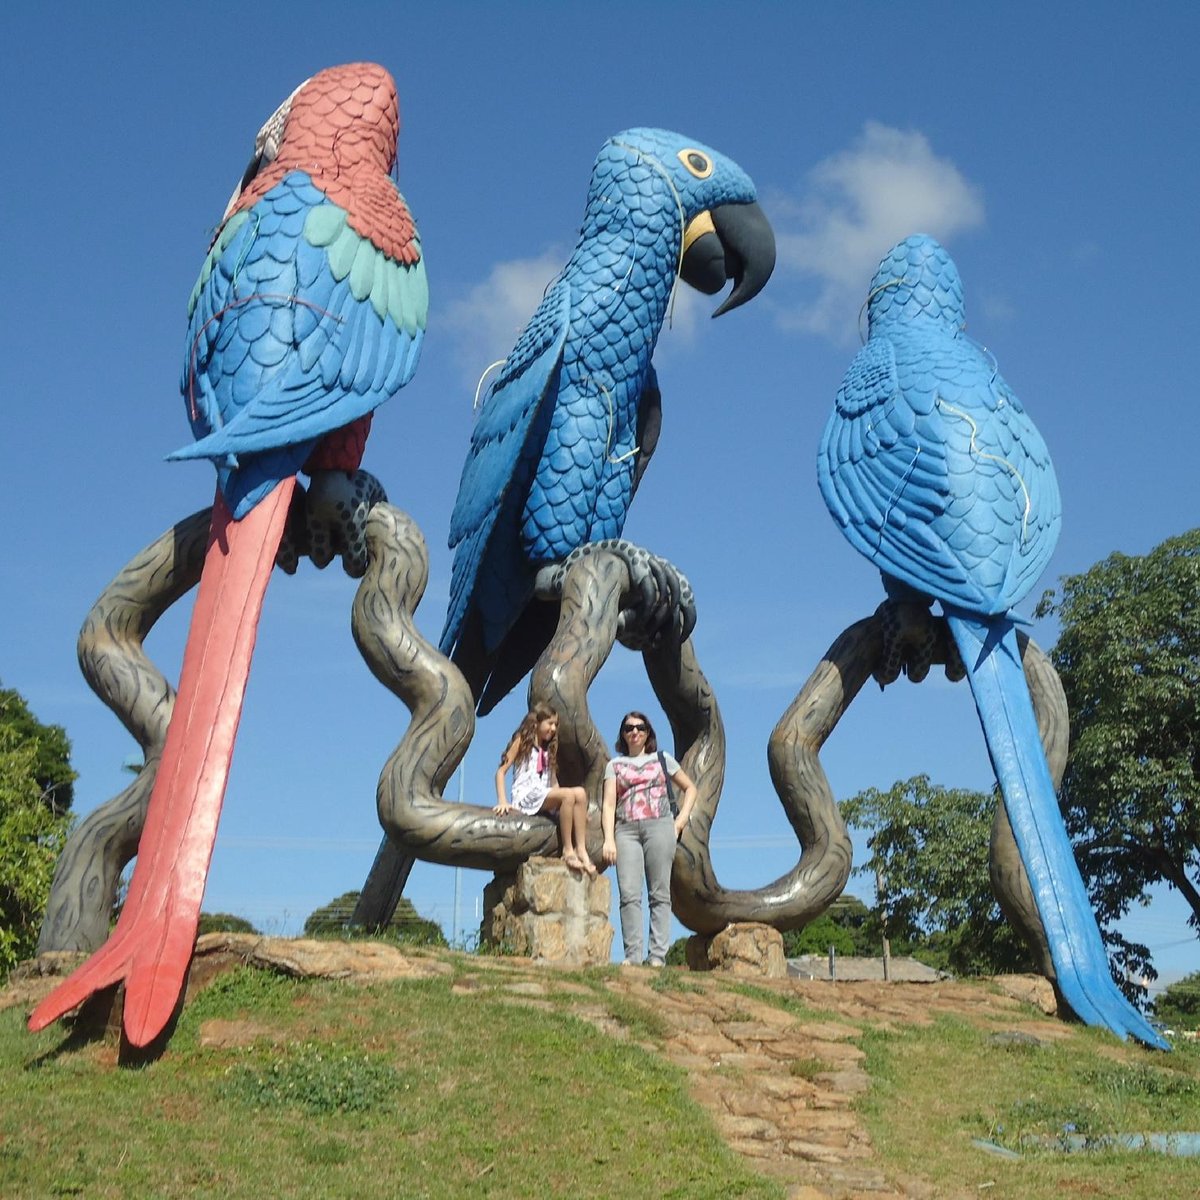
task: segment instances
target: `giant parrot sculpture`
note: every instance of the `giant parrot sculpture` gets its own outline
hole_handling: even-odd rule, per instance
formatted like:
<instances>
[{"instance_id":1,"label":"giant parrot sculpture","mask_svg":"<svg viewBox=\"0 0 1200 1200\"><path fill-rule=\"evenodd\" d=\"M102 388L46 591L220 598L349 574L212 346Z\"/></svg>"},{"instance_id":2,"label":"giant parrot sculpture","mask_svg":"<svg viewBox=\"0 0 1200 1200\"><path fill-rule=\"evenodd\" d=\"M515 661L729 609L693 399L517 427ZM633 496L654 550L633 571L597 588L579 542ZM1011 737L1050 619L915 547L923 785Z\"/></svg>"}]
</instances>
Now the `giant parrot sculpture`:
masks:
<instances>
[{"instance_id":1,"label":"giant parrot sculpture","mask_svg":"<svg viewBox=\"0 0 1200 1200\"><path fill-rule=\"evenodd\" d=\"M738 165L702 144L663 129L633 128L611 137L601 149L593 166L584 219L574 250L498 371L474 428L451 521L450 546L454 550L449 607L439 647L460 669L484 715L528 673L554 634L559 610L537 596L553 592L564 560L599 541L626 558L643 602L639 616L653 638L673 626L686 637L694 620L681 579L668 563L617 539L660 432L660 393L651 359L678 278L711 295L732 279L735 285L714 316L743 304L762 289L775 266L774 234L757 203L754 184ZM369 925L386 924L394 909L415 859L385 838L371 869L353 919Z\"/></svg>"},{"instance_id":2,"label":"giant parrot sculpture","mask_svg":"<svg viewBox=\"0 0 1200 1200\"><path fill-rule=\"evenodd\" d=\"M427 290L419 238L405 203L392 179L400 121L396 89L389 72L373 64L352 64L322 71L295 90L257 135L254 157L226 210L191 297L181 386L196 442L170 458L210 458L218 476L208 548L186 646L178 692L124 908L109 940L33 1011L29 1027L39 1029L107 986L125 981L124 1030L131 1045L146 1045L164 1029L177 1005L191 954L265 589L282 538L298 471L356 471L361 459L373 410L404 387L415 370L425 326Z\"/></svg>"},{"instance_id":3,"label":"giant parrot sculpture","mask_svg":"<svg viewBox=\"0 0 1200 1200\"><path fill-rule=\"evenodd\" d=\"M659 390L651 359L677 277L712 295L733 278L734 287L714 316L747 302L764 286L775 264L775 241L748 176L734 162L697 142L666 130L636 127L606 141L594 165L578 244L501 367L474 428L451 523L450 544L454 551L449 606L440 645L462 670L485 713L530 670L553 633L557 613L551 605L532 603L538 573L591 542L617 538L659 432Z\"/></svg>"},{"instance_id":4,"label":"giant parrot sculpture","mask_svg":"<svg viewBox=\"0 0 1200 1200\"><path fill-rule=\"evenodd\" d=\"M1061 994L1080 1019L1161 1048L1163 1041L1117 988L1062 819L1042 748L1017 644L1013 607L1025 597L1045 568L1057 541L1061 520L1060 494L1046 445L989 354L965 335L962 283L944 248L930 237L915 234L891 249L878 268L867 299L869 337L846 373L820 445L817 476L825 503L850 544L879 568L891 599L937 598L966 670L997 779L1048 941Z\"/></svg>"}]
</instances>

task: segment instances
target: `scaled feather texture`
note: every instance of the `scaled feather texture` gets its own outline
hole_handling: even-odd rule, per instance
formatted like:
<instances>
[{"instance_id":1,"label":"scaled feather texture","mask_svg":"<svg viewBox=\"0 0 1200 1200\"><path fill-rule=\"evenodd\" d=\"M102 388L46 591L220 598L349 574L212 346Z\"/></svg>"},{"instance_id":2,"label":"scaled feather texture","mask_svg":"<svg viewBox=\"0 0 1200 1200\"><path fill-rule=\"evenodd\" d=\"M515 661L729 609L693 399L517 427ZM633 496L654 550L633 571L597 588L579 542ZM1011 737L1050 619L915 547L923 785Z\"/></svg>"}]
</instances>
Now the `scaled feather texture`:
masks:
<instances>
[{"instance_id":1,"label":"scaled feather texture","mask_svg":"<svg viewBox=\"0 0 1200 1200\"><path fill-rule=\"evenodd\" d=\"M476 642L491 663L505 656L504 643L531 598L536 571L588 542L620 536L639 474L638 418L649 394L658 395L651 359L682 261L685 229L698 214L724 206L755 206L755 186L738 165L702 144L661 129L630 129L607 140L594 163L583 222L575 249L506 359L486 399L472 437L451 522L450 545L455 550L448 612L440 648L451 655Z\"/></svg>"},{"instance_id":2,"label":"scaled feather texture","mask_svg":"<svg viewBox=\"0 0 1200 1200\"><path fill-rule=\"evenodd\" d=\"M890 595L912 589L940 601L967 672L1004 801L1047 937L1061 994L1080 1019L1160 1047L1166 1044L1121 993L1111 976L1105 949L1061 819L1024 676L1011 609L1033 588L1053 552L1061 524L1060 496L1048 451L1036 428L999 372L994 356L966 336L962 285L947 251L929 236L913 235L893 248L880 264L868 296L869 339L847 370L818 452L818 480L827 507L851 544L880 569Z\"/></svg>"},{"instance_id":3,"label":"scaled feather texture","mask_svg":"<svg viewBox=\"0 0 1200 1200\"><path fill-rule=\"evenodd\" d=\"M358 469L369 415L412 378L425 326L427 294L419 241L403 199L391 179L400 115L392 76L372 63L325 70L298 88L261 129L252 161L207 254L189 303L182 389L196 442L171 458L210 458L219 476L210 536L174 707L125 905L110 940L34 1011L29 1024L39 1029L103 988L124 981L124 1032L133 1045L146 1045L161 1034L178 1006L191 955L265 590L288 515L298 470Z\"/></svg>"}]
</instances>

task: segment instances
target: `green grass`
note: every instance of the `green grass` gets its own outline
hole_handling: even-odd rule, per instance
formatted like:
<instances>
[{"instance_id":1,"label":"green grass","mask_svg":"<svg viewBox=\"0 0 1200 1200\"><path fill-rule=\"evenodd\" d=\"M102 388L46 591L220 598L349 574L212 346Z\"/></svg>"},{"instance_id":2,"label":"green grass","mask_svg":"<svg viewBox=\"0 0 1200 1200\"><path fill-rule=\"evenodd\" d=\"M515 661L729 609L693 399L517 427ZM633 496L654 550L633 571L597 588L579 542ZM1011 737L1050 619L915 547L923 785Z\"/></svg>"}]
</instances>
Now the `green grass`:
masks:
<instances>
[{"instance_id":1,"label":"green grass","mask_svg":"<svg viewBox=\"0 0 1200 1200\"><path fill-rule=\"evenodd\" d=\"M603 1034L567 1010L546 1012L511 1001L500 976L466 997L451 993L451 978L359 988L323 982L297 983L245 968L221 978L186 1009L166 1055L143 1068L117 1068L112 1046L73 1043L59 1028L31 1036L14 1010L0 1014L0 1193L7 1200L63 1196L180 1198L281 1196L326 1200L343 1196L468 1197L746 1197L779 1200L781 1187L756 1175L718 1139L708 1117L688 1098L685 1076L655 1053ZM639 1041L661 1034L661 1016L601 987L592 991ZM212 1019L250 1021L268 1034L240 1049L201 1046L201 1026Z\"/></svg>"},{"instance_id":2,"label":"green grass","mask_svg":"<svg viewBox=\"0 0 1200 1200\"><path fill-rule=\"evenodd\" d=\"M113 1046L73 1039L57 1028L31 1036L13 1009L0 1015L0 1196L8 1200L80 1195L90 1200L278 1196L326 1200L369 1195L419 1197L665 1197L671 1200L779 1200L786 1192L721 1143L707 1115L690 1100L686 1077L655 1050L671 1028L667 994L726 992L721 1008L729 1020L769 1002L806 1022L830 1020L857 1028L872 1088L857 1102L877 1152L873 1165L889 1177L925 1178L938 1196L983 1196L993 1200L1051 1200L1075 1196L1138 1200L1197 1195L1198 1164L1146 1152L1055 1153L1057 1138L1200 1129L1200 1048L1185 1043L1172 1055L1154 1054L1078 1026L1055 1040L993 1039L1027 1019L1018 1013L886 1030L807 1003L784 990L673 972L656 973L645 1000L615 989L616 968L556 972L437 952L452 972L434 979L361 988L326 982L299 982L243 967L222 976L187 1007L164 1057L141 1068L117 1068ZM201 1044L213 1021L246 1022L251 1036L234 1049ZM811 1080L836 1066L802 1055L787 1066L794 1077ZM987 1140L1022 1156L1011 1162L981 1151L974 1140ZM617 1022L621 1037L599 1032L596 1018ZM513 989L533 980L533 996Z\"/></svg>"},{"instance_id":3,"label":"green grass","mask_svg":"<svg viewBox=\"0 0 1200 1200\"><path fill-rule=\"evenodd\" d=\"M990 1040L992 1031L957 1019L941 1018L929 1026L889 1032L868 1029L860 1040L873 1086L860 1105L873 1140L890 1169L924 1177L951 1193L986 1195L994 1200L1056 1200L1063 1196L1111 1197L1115 1200L1152 1200L1200 1193L1200 1166L1194 1161L1145 1152L1097 1151L1067 1155L1056 1149L1070 1134L1092 1139L1113 1133L1200 1130L1200 1052L1184 1046L1169 1056L1142 1050L1094 1030L1075 1028L1070 1037L1040 1045L1019 1042L999 1044ZM991 1156L973 1144L973 1139L986 1140L1022 1155L1018 1162Z\"/></svg>"}]
</instances>

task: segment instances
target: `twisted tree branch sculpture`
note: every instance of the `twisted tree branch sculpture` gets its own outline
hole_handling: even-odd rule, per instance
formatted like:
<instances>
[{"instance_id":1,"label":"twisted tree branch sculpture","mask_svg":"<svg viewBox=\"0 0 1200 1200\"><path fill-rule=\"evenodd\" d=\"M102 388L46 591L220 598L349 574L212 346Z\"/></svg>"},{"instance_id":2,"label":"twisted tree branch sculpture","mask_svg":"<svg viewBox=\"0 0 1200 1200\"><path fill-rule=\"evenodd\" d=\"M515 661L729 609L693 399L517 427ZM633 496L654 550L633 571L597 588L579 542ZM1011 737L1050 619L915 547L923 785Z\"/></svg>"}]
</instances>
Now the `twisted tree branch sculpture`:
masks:
<instances>
[{"instance_id":1,"label":"twisted tree branch sculpture","mask_svg":"<svg viewBox=\"0 0 1200 1200\"><path fill-rule=\"evenodd\" d=\"M136 852L175 699L175 690L144 652L143 641L160 616L199 581L210 525L211 507L185 518L132 559L105 589L85 620L78 641L78 660L88 683L137 740L143 752L143 764L133 782L117 796L92 812L71 835L58 862L39 940L38 952L53 950L93 951L106 941L120 873Z\"/></svg>"},{"instance_id":2,"label":"twisted tree branch sculpture","mask_svg":"<svg viewBox=\"0 0 1200 1200\"><path fill-rule=\"evenodd\" d=\"M772 732L768 753L772 781L802 850L793 869L762 888L733 890L718 883L708 846L724 784L725 736L717 699L697 660L693 642L666 640L642 651L648 677L672 727L677 756L698 787L697 804L677 850L672 883L673 907L682 922L697 932L713 934L731 922L760 921L781 929L800 928L824 911L843 890L851 868L851 845L818 753L866 680L881 667L884 651L883 622L878 614L852 625L837 638ZM497 816L485 807L447 802L441 794L475 734L474 702L460 670L422 638L411 619L428 581L428 558L421 532L404 512L379 501L365 519L367 567L353 604L352 633L371 671L410 708L412 720L381 774L377 798L381 822L391 839L423 860L502 872L557 849L557 827L548 817ZM204 510L186 519L136 557L114 580L89 615L80 638L80 661L89 682L142 745L146 764L129 788L89 817L72 838L58 866L40 949L92 949L104 941L119 873L135 852L175 693L144 653L141 643L158 618L198 580L210 518ZM599 795L608 750L588 711L587 691L618 640L643 645L631 606L642 602L625 554L599 548L565 569L557 631L531 676L530 698L551 703L560 713L560 770L563 780ZM1044 934L1002 804L992 830L992 882L1004 911L1036 949L1043 972L1054 978ZM1053 667L1035 644L1022 637L1021 646L1042 737L1056 784L1065 765L1067 725L1065 697ZM598 804L589 821L589 849L599 852Z\"/></svg>"},{"instance_id":3,"label":"twisted tree branch sculpture","mask_svg":"<svg viewBox=\"0 0 1200 1200\"><path fill-rule=\"evenodd\" d=\"M819 751L866 680L880 667L884 650L882 619L877 615L854 624L836 640L774 730L768 747L772 781L803 852L793 869L762 889L732 890L719 885L708 845L724 782L725 738L717 700L699 665L690 639L680 645L669 640L642 652L648 676L672 727L678 759L698 786L697 804L677 851L672 884L675 914L694 931L712 933L735 921L760 921L782 929L799 928L824 911L843 890L851 867L851 844L819 759ZM426 585L427 557L419 532L408 517L387 505L372 510L367 530L371 565L356 597L353 625L357 642L376 676L410 707L413 721L385 768L379 787L380 820L396 843L427 861L507 872L531 855L551 852L557 843L554 825L544 817L497 817L487 808L444 801L441 794L475 731L472 698L460 671L422 638L410 619ZM530 678L530 700L551 703L560 714L560 770L565 783L581 783L597 797L608 752L590 714L586 693L616 643L626 637L637 645L638 630L623 631L635 594L626 556L600 548L570 564L564 573L557 631ZM1001 808L993 837L994 880L1006 910L1029 938L1045 938ZM1036 645L1022 639L1031 685L1046 744L1059 773L1065 760L1066 712L1056 674ZM598 837L598 814L593 806L588 847Z\"/></svg>"},{"instance_id":4,"label":"twisted tree branch sculpture","mask_svg":"<svg viewBox=\"0 0 1200 1200\"><path fill-rule=\"evenodd\" d=\"M391 839L425 861L503 871L513 869L531 855L552 853L557 841L557 826L546 817L496 816L488 809L443 800L442 791L469 746L474 730L474 701L461 671L420 636L411 618L423 595L428 575L428 558L422 535L409 516L390 505L380 503L372 510L366 526L369 565L355 598L351 622L356 643L376 678L403 700L412 714L410 725L383 769L377 795L380 821Z\"/></svg>"},{"instance_id":5,"label":"twisted tree branch sculpture","mask_svg":"<svg viewBox=\"0 0 1200 1200\"><path fill-rule=\"evenodd\" d=\"M210 533L211 507L185 518L133 558L106 587L83 624L78 643L79 664L90 686L136 739L143 753L143 765L130 786L92 812L72 833L57 865L37 950L55 950L94 951L106 942L120 874L137 852L175 700L175 689L145 653L144 640L161 616L199 582ZM359 577L367 565L362 536L367 510L386 495L378 480L366 472L315 472L308 492L297 486L277 562L286 573L293 573L302 555L322 567L340 554L347 572Z\"/></svg>"}]
</instances>

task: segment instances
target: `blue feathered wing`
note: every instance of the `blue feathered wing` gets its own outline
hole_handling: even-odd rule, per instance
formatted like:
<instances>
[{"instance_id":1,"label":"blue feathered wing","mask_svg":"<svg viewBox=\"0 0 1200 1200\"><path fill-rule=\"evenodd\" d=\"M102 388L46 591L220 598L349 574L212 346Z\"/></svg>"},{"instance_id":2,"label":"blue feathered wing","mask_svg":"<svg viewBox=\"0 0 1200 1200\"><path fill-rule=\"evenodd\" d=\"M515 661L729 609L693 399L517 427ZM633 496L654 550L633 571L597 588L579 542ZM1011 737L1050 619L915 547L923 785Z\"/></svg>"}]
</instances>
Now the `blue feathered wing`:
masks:
<instances>
[{"instance_id":1,"label":"blue feathered wing","mask_svg":"<svg viewBox=\"0 0 1200 1200\"><path fill-rule=\"evenodd\" d=\"M873 336L848 369L822 440L818 458L818 481L828 508L852 545L888 575L924 593L984 613L1004 613L1026 595L1050 560L1061 521L1061 503L1046 444L990 361L959 339Z\"/></svg>"},{"instance_id":2,"label":"blue feathered wing","mask_svg":"<svg viewBox=\"0 0 1200 1200\"><path fill-rule=\"evenodd\" d=\"M372 411L402 388L414 374L425 329L427 296L423 259L410 266L394 261L351 228L344 210L329 201L303 172L291 172L250 209L230 217L210 251L192 296L182 387L196 442L169 455L173 459L211 458L234 518L239 519L282 478L297 473L319 438Z\"/></svg>"},{"instance_id":3,"label":"blue feathered wing","mask_svg":"<svg viewBox=\"0 0 1200 1200\"><path fill-rule=\"evenodd\" d=\"M501 371L474 429L451 522L450 546L455 549L448 610L440 649L449 655L457 642L473 600L479 600L481 567L488 563L487 593L492 600L483 616L485 638L490 646L499 642L528 597L527 568L519 542L520 526L519 513L538 465L547 425L558 393L564 350L570 329L571 287L564 278L552 284Z\"/></svg>"}]
</instances>

